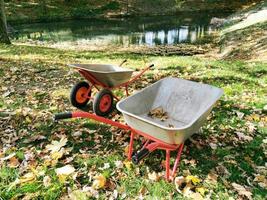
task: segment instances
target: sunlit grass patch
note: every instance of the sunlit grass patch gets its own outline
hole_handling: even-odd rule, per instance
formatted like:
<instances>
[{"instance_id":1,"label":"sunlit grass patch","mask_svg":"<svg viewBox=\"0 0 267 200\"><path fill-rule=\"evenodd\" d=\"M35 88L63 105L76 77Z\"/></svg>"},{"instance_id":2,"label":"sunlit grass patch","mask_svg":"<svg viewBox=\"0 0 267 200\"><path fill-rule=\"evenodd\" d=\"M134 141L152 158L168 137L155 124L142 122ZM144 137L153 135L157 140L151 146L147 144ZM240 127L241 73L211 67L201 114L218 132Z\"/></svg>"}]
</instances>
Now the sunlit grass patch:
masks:
<instances>
[{"instance_id":1,"label":"sunlit grass patch","mask_svg":"<svg viewBox=\"0 0 267 200\"><path fill-rule=\"evenodd\" d=\"M224 89L224 95L215 107L201 131L186 142L186 147L183 153L179 170L177 176L186 177L190 175L198 178L202 182L197 186L205 188L204 196L209 195L213 198L229 199L238 197L238 191L234 190L232 183L240 184L257 199L264 199L266 192L263 186L266 174L266 120L263 108L266 104L265 96L266 74L266 65L258 62L250 63L239 61L223 61L209 60L196 57L134 55L120 52L79 52L36 47L20 46L1 46L5 51L0 56L0 74L2 74L0 89L0 124L1 142L0 159L15 153L12 159L8 159L0 163L0 196L4 199L29 197L30 198L57 199L73 195L80 192L88 198L98 197L104 199L117 194L119 198L135 198L141 196L147 199L152 199L156 196L160 199L184 199L184 193L179 193L174 182L164 182L164 168L165 152L159 150L154 152L137 166L126 161L126 148L129 143L129 133L92 120L82 119L72 119L53 123L53 113L76 110L70 104L68 99L70 87L83 78L76 72L66 66L70 63L107 63L118 64L125 59L129 59L125 66L137 70L154 62L155 67L130 86L130 91L138 90L166 76L171 76L214 85ZM44 170L44 174L34 177L34 181L29 181L22 185L13 186L15 180L23 177L27 173L40 169ZM60 182L56 169L69 165L75 169L75 173L68 177L65 182ZM47 149L47 145L57 144L63 138L67 139L55 154ZM102 188L91 190L96 177L106 181ZM141 147L141 142L137 138L135 148ZM114 111L115 119L121 120L119 114ZM120 96L124 96L123 92L115 92ZM170 164L174 164L173 157ZM87 109L92 109L90 104Z\"/></svg>"}]
</instances>

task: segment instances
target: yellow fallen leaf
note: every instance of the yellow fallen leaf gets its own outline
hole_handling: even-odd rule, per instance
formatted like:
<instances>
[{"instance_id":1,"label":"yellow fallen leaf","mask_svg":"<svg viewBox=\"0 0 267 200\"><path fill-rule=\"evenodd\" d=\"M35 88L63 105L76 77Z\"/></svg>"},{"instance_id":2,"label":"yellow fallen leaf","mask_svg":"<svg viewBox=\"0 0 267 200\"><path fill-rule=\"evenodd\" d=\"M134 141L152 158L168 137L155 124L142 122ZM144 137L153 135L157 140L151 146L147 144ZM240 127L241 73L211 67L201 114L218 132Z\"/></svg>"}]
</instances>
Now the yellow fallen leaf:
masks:
<instances>
[{"instance_id":1,"label":"yellow fallen leaf","mask_svg":"<svg viewBox=\"0 0 267 200\"><path fill-rule=\"evenodd\" d=\"M123 162L125 166L128 170L131 170L132 164L132 162L128 160L126 160Z\"/></svg>"},{"instance_id":2,"label":"yellow fallen leaf","mask_svg":"<svg viewBox=\"0 0 267 200\"><path fill-rule=\"evenodd\" d=\"M101 174L94 176L94 179L92 187L95 189L99 189L103 188L106 184L106 178Z\"/></svg>"},{"instance_id":3,"label":"yellow fallen leaf","mask_svg":"<svg viewBox=\"0 0 267 200\"><path fill-rule=\"evenodd\" d=\"M52 153L60 151L61 148L66 145L67 141L68 141L66 137L64 136L59 140L61 141L52 141L51 144L47 145L46 148L49 152L50 150L51 152Z\"/></svg>"},{"instance_id":4,"label":"yellow fallen leaf","mask_svg":"<svg viewBox=\"0 0 267 200\"><path fill-rule=\"evenodd\" d=\"M72 174L75 172L75 168L74 167L70 165L66 165L66 166L59 168L58 167L55 171L58 177L60 182L63 183L66 181L66 177L67 178Z\"/></svg>"},{"instance_id":5,"label":"yellow fallen leaf","mask_svg":"<svg viewBox=\"0 0 267 200\"><path fill-rule=\"evenodd\" d=\"M259 186L263 188L267 188L267 181L266 176L262 175L256 175L254 179L254 181L258 183Z\"/></svg>"},{"instance_id":6,"label":"yellow fallen leaf","mask_svg":"<svg viewBox=\"0 0 267 200\"><path fill-rule=\"evenodd\" d=\"M257 114L252 114L246 117L246 119L250 121L256 121L256 122L260 121L260 116Z\"/></svg>"},{"instance_id":7,"label":"yellow fallen leaf","mask_svg":"<svg viewBox=\"0 0 267 200\"><path fill-rule=\"evenodd\" d=\"M261 182L262 182L267 178L263 175L257 175L254 179L254 181Z\"/></svg>"},{"instance_id":8,"label":"yellow fallen leaf","mask_svg":"<svg viewBox=\"0 0 267 200\"><path fill-rule=\"evenodd\" d=\"M127 145L124 149L124 153L127 157L129 150L129 145Z\"/></svg>"},{"instance_id":9,"label":"yellow fallen leaf","mask_svg":"<svg viewBox=\"0 0 267 200\"><path fill-rule=\"evenodd\" d=\"M53 160L57 160L61 158L63 156L63 152L61 151L58 152L58 151L51 153L51 157Z\"/></svg>"},{"instance_id":10,"label":"yellow fallen leaf","mask_svg":"<svg viewBox=\"0 0 267 200\"><path fill-rule=\"evenodd\" d=\"M30 167L31 171L36 175L34 176L42 176L46 173L45 172L41 166L36 167L38 168Z\"/></svg>"},{"instance_id":11,"label":"yellow fallen leaf","mask_svg":"<svg viewBox=\"0 0 267 200\"><path fill-rule=\"evenodd\" d=\"M25 119L27 121L25 122L31 123L32 121L28 115Z\"/></svg>"},{"instance_id":12,"label":"yellow fallen leaf","mask_svg":"<svg viewBox=\"0 0 267 200\"><path fill-rule=\"evenodd\" d=\"M205 192L208 191L206 188L202 187L197 187L196 190L196 192L200 193L202 196L205 196Z\"/></svg>"},{"instance_id":13,"label":"yellow fallen leaf","mask_svg":"<svg viewBox=\"0 0 267 200\"><path fill-rule=\"evenodd\" d=\"M32 172L28 172L30 173L27 173L23 176L20 178L19 177L19 182L20 184L25 183L33 182L36 178L36 175Z\"/></svg>"},{"instance_id":14,"label":"yellow fallen leaf","mask_svg":"<svg viewBox=\"0 0 267 200\"><path fill-rule=\"evenodd\" d=\"M186 182L188 182L193 181L191 182L195 185L201 182L201 181L198 177L190 175L189 174L186 178Z\"/></svg>"}]
</instances>

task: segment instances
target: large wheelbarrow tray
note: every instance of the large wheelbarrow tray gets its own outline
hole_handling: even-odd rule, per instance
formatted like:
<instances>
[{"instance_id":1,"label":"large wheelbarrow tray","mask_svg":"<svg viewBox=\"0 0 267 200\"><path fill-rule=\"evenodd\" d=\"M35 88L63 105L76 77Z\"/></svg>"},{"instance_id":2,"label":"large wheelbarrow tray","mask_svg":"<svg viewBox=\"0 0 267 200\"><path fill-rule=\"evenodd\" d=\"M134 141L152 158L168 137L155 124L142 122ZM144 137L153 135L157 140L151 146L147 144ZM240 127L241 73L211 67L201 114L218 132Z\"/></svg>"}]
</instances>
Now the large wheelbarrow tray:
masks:
<instances>
[{"instance_id":1,"label":"large wheelbarrow tray","mask_svg":"<svg viewBox=\"0 0 267 200\"><path fill-rule=\"evenodd\" d=\"M133 70L123 68L118 66L107 64L70 64L69 66L73 67L77 69L84 70L88 72L97 80L106 86L111 87L115 87L121 84L128 82L132 76Z\"/></svg>"},{"instance_id":2,"label":"large wheelbarrow tray","mask_svg":"<svg viewBox=\"0 0 267 200\"><path fill-rule=\"evenodd\" d=\"M161 141L171 144L180 144L182 143L193 134L197 132L206 120L206 119L215 103L223 95L223 90L213 86L177 78L165 78L122 100L117 105L117 109L121 111L127 124L133 128L143 132ZM162 107L164 111L166 111L168 115L168 119L164 121L148 116L149 111L159 107Z\"/></svg>"}]
</instances>

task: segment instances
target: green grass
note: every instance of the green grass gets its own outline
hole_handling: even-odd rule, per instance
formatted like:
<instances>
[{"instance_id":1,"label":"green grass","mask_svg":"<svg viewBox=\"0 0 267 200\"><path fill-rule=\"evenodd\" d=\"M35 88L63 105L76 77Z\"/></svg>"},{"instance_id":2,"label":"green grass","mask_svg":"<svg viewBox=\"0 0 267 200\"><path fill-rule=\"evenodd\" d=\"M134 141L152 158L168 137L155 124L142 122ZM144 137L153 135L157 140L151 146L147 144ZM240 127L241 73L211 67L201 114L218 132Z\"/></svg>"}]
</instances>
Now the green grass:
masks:
<instances>
[{"instance_id":1,"label":"green grass","mask_svg":"<svg viewBox=\"0 0 267 200\"><path fill-rule=\"evenodd\" d=\"M148 174L153 171L160 172L164 171L160 163L165 159L164 151L155 151L138 166L117 168L114 162L119 160L123 162L126 158L124 150L129 141L129 134L91 120L68 120L56 123L52 121L52 115L58 112L75 110L68 101L68 92L74 83L82 79L77 73L67 67L67 63L110 63L117 64L126 58L128 62L125 66L134 69L139 69L153 62L156 66L130 87L131 91L140 89L164 77L171 76L210 84L223 88L225 93L213 111L203 129L201 134L197 134L186 142L186 149L182 154L179 176L186 176L189 170L192 175L198 176L201 180L201 185L207 189L213 199L222 199L237 198L238 195L231 186L233 182L247 187L253 194L253 199L264 199L267 194L267 190L261 187L255 179L256 174L266 176L266 169L263 169L266 164L266 143L262 141L267 138L266 127L266 120L263 108L267 103L266 98L267 69L265 63L257 62L210 60L198 57L174 56L155 56L124 53L113 51L73 51L31 46L8 46L0 45L0 52L0 87L1 92L0 101L0 112L13 114L5 116L0 115L0 124L1 139L10 136L10 129L17 137L13 137L9 143L2 141L1 146L8 146L3 156L7 156L14 152L21 165L11 168L9 160L0 162L0 197L4 199L30 197L34 199L57 199L66 197L69 190L75 190L92 185L92 177L98 173L104 174L110 184L98 191L100 199L105 199L112 195L115 188L118 192L121 199L125 193L127 199L137 198L141 193L147 199L159 198L157 199L185 199L176 191L174 182L166 183L163 178L156 182L149 181ZM66 135L68 139L66 146L67 151L54 166L45 164L49 154L44 147L53 140L59 140L62 135ZM70 179L63 183L59 182L55 169L68 164L72 164L78 173L75 181ZM36 180L16 185L14 181L33 169L43 170L44 174L36 176ZM217 173L218 177L216 184L208 184L205 180L211 172ZM236 131L252 137L251 141L237 138ZM44 187L43 178L48 175L51 179L51 186ZM230 173L226 175L217 169L222 165ZM218 144L216 150L210 147L210 143ZM107 162L111 166L106 169L101 169ZM243 117L238 117L237 112L245 113ZM195 160L194 166L186 161ZM32 139L42 135L43 139ZM118 96L124 94L117 91ZM170 161L174 164L174 156Z\"/></svg>"}]
</instances>

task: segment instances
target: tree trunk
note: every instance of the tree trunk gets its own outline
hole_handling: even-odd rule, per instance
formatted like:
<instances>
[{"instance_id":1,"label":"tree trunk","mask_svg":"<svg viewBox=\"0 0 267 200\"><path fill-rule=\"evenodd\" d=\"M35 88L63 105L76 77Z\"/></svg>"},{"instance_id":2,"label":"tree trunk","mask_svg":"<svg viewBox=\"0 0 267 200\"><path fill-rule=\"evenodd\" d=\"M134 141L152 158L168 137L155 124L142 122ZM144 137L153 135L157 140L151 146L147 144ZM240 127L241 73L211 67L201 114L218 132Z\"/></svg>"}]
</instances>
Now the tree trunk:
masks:
<instances>
[{"instance_id":1,"label":"tree trunk","mask_svg":"<svg viewBox=\"0 0 267 200\"><path fill-rule=\"evenodd\" d=\"M12 44L11 43L9 39L7 31L7 27L6 18L4 10L4 0L0 0L0 43Z\"/></svg>"}]
</instances>

